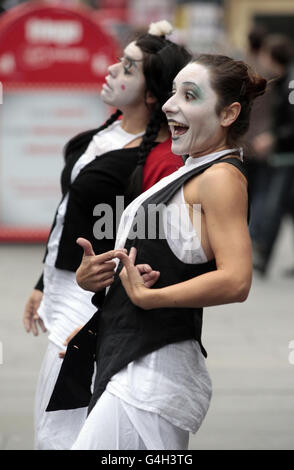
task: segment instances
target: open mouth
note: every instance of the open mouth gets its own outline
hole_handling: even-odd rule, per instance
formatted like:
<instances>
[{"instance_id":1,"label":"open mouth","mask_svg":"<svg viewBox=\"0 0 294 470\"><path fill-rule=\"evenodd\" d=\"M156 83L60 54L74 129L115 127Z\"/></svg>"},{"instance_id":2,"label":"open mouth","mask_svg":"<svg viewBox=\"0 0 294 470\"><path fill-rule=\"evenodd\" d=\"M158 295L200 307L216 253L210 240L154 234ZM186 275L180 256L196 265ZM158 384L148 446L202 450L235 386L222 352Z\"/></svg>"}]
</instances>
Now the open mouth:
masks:
<instances>
[{"instance_id":1,"label":"open mouth","mask_svg":"<svg viewBox=\"0 0 294 470\"><path fill-rule=\"evenodd\" d=\"M169 120L168 123L172 136L172 138L178 137L185 134L188 131L189 127L184 124L171 120Z\"/></svg>"}]
</instances>

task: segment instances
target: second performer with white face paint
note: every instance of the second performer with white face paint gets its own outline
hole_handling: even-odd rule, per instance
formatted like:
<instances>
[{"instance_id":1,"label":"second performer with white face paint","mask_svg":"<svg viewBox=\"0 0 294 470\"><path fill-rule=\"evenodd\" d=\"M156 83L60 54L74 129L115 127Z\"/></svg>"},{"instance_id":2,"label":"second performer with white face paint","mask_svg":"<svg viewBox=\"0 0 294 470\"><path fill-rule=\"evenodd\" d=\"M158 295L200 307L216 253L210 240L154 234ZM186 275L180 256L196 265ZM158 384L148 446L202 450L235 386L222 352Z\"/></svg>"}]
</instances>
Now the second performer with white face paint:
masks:
<instances>
[{"instance_id":1,"label":"second performer with white face paint","mask_svg":"<svg viewBox=\"0 0 294 470\"><path fill-rule=\"evenodd\" d=\"M144 93L146 84L143 73L143 54L139 47L133 41L125 48L123 56L118 63L111 65L108 69L108 74L105 79L105 83L102 87L101 96L104 102L119 109L129 106L135 109L138 106L146 106L146 103ZM154 98L152 99L149 95L149 101L154 102Z\"/></svg>"},{"instance_id":2,"label":"second performer with white face paint","mask_svg":"<svg viewBox=\"0 0 294 470\"><path fill-rule=\"evenodd\" d=\"M76 242L79 236L89 240L82 240L81 245L86 251L88 263L95 253L99 255L100 264L92 270L93 279L103 283L104 289L112 284L115 264L107 261L112 260L116 225L116 197L122 197L125 206L140 193L165 176L170 174L183 164L182 158L173 154L170 149L170 137L166 120L161 108L171 90L173 78L191 57L185 48L168 40L164 35L171 32L171 27L168 23L164 29L157 27L158 34L143 34L125 48L122 59L109 67L101 95L104 102L117 109L104 125L74 137L65 147L65 166L62 173L62 199L57 209L47 246L43 273L25 306L24 321L26 330L38 335L38 327L49 332L49 344L42 366L37 387L35 411L35 448L41 450L58 450L70 448L76 437L87 414L86 407L60 412L45 412L62 364L62 358L70 337L91 318L96 309L91 302L92 293L87 292L78 286L75 273L83 257L83 250ZM94 209L100 204L111 208L111 224L114 229L111 236L96 237L93 228L96 223ZM142 280L153 283L159 277L146 263L142 263ZM157 73L160 79L152 80ZM75 395L74 387L69 387Z\"/></svg>"}]
</instances>

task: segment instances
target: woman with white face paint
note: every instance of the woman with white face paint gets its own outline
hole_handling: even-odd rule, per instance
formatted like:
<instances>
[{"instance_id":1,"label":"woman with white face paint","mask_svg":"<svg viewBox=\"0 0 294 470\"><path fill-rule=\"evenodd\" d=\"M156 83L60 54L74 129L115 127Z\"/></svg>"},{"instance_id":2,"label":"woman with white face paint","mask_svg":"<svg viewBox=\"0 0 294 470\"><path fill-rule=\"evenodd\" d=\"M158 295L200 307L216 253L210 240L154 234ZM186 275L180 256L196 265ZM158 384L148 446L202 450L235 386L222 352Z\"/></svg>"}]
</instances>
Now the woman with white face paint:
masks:
<instances>
[{"instance_id":1,"label":"woman with white face paint","mask_svg":"<svg viewBox=\"0 0 294 470\"><path fill-rule=\"evenodd\" d=\"M48 409L53 410L80 406L90 401L88 417L72 449L128 449L179 450L188 448L189 432L195 433L199 428L207 412L211 397L211 384L205 363L206 352L201 341L202 307L244 301L249 293L251 282L251 250L247 223L248 207L247 182L242 161L242 151L237 146L238 141L248 128L250 111L253 100L265 91L266 80L254 74L245 63L217 55L202 55L181 70L175 78L172 95L163 107L172 133L172 152L188 155L185 166L162 180L133 201L124 212L120 222L114 254L120 261L117 267L114 280L103 302L99 304L99 292L94 297L92 302L101 308L86 326L70 343ZM98 292L101 288L100 282L92 283L88 260L84 259L77 273L77 279L81 287ZM151 289L144 284L135 263L147 263L161 274ZM94 351L97 369L93 394L90 393L90 381ZM86 351L88 329L96 335L93 348ZM90 372L81 379L74 370L87 364ZM201 223L193 225L193 214L195 207ZM67 383L75 384L80 396L75 396ZM170 228L179 228L178 236L173 238ZM138 227L145 227L145 236L138 236ZM184 206L184 214L176 210Z\"/></svg>"},{"instance_id":2,"label":"woman with white face paint","mask_svg":"<svg viewBox=\"0 0 294 470\"><path fill-rule=\"evenodd\" d=\"M77 237L81 235L89 239L96 254L102 256L103 265L94 272L94 278L100 280L105 288L112 283L114 264L106 262L113 257L116 219L120 216L116 198L121 197L124 207L140 193L165 176L173 172L183 164L182 158L173 154L170 149L170 136L165 116L161 108L172 88L172 82L176 74L190 59L190 55L184 47L177 45L164 37L171 32L171 26L166 21L151 25L149 33L141 36L127 46L118 62L110 66L101 93L103 102L118 109L103 126L74 137L65 147L65 164L61 180L63 197L58 207L48 242L44 263L44 272L27 303L24 315L25 330L38 334L38 326L49 331L49 344L41 370L36 394L35 415L35 449L68 449L74 441L86 413L86 409L47 414L45 410L62 363L61 358L69 335L88 321L97 309L91 303L92 293L83 291L76 283L75 272L81 262L83 251L76 243ZM93 210L99 204L112 210L109 222L112 231L103 235L103 227L97 228ZM141 268L142 278L147 284L157 279L159 275L144 263Z\"/></svg>"}]
</instances>

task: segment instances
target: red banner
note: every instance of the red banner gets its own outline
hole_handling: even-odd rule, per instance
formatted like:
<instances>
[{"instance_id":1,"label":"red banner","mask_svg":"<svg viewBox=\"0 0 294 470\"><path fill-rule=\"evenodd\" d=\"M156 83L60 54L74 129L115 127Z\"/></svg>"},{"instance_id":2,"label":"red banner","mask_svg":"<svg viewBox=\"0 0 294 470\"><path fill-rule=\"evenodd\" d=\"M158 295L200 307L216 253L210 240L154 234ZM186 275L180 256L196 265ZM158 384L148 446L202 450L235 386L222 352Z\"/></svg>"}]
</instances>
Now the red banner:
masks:
<instances>
[{"instance_id":1,"label":"red banner","mask_svg":"<svg viewBox=\"0 0 294 470\"><path fill-rule=\"evenodd\" d=\"M62 6L62 1L54 6L45 3L25 4L11 10L0 17L0 79L2 83L20 82L25 83L46 83L101 84L107 71L107 67L116 60L117 46L113 38L107 34L91 16L92 11L85 8L75 8Z\"/></svg>"},{"instance_id":2,"label":"red banner","mask_svg":"<svg viewBox=\"0 0 294 470\"><path fill-rule=\"evenodd\" d=\"M58 185L62 163L62 149L67 140L77 133L88 128L98 127L108 114L106 107L100 98L99 92L109 65L116 61L120 49L114 39L99 23L94 17L92 10L84 7L71 7L63 5L63 2L49 3L34 2L21 5L8 11L0 17L0 84L3 91L3 103L0 102L0 241L34 241L46 238L60 194Z\"/></svg>"}]
</instances>

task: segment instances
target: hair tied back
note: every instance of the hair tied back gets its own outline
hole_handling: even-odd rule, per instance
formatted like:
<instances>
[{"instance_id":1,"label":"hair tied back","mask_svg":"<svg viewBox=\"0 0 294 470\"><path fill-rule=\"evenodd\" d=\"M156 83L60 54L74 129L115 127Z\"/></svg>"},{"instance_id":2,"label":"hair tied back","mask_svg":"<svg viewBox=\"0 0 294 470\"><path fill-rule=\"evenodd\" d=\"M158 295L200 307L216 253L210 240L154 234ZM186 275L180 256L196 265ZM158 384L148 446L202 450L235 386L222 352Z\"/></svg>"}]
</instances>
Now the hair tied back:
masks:
<instances>
[{"instance_id":1,"label":"hair tied back","mask_svg":"<svg viewBox=\"0 0 294 470\"><path fill-rule=\"evenodd\" d=\"M240 96L244 96L246 93L246 84L245 80L243 80L242 85L240 91Z\"/></svg>"},{"instance_id":2,"label":"hair tied back","mask_svg":"<svg viewBox=\"0 0 294 470\"><path fill-rule=\"evenodd\" d=\"M148 33L149 34L156 36L160 36L165 37L166 35L170 35L173 31L173 28L171 24L166 20L162 20L162 21L155 22L150 24L149 26Z\"/></svg>"}]
</instances>

